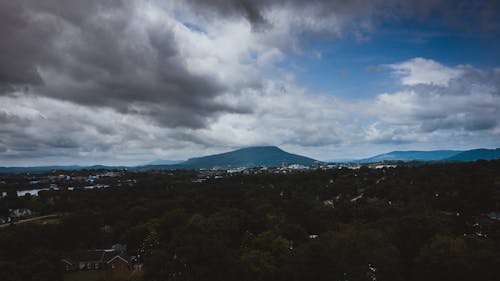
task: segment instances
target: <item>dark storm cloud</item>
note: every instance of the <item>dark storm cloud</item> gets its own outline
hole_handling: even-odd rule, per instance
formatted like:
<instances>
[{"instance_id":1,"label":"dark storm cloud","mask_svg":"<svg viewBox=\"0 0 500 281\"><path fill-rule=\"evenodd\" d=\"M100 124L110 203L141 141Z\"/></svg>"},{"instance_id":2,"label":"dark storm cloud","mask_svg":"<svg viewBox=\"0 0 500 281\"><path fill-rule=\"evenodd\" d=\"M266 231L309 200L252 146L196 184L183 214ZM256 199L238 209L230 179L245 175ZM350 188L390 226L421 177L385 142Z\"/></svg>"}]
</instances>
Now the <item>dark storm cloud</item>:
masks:
<instances>
[{"instance_id":1,"label":"dark storm cloud","mask_svg":"<svg viewBox=\"0 0 500 281\"><path fill-rule=\"evenodd\" d=\"M230 0L188 0L197 11L202 14L210 14L210 12L215 12L220 16L226 17L243 16L251 23L255 31L261 31L271 27L271 24L265 16L265 13L271 9L291 9L294 14L290 14L291 19L298 16L308 17L312 21L319 20L333 16L340 16L355 17L365 15L373 8L374 4L372 1L364 0L345 1L343 0L318 0L314 1L302 0L274 0L270 1L264 0L240 0L236 1ZM320 32L328 33L327 29Z\"/></svg>"},{"instance_id":2,"label":"dark storm cloud","mask_svg":"<svg viewBox=\"0 0 500 281\"><path fill-rule=\"evenodd\" d=\"M234 16L234 15L246 17L252 24L259 25L266 24L266 20L264 18L262 14L262 9L269 5L274 3L275 1L246 0L237 1L223 0L210 0L206 1L194 0L188 0L199 12L203 13L207 10L217 11L219 15L226 16Z\"/></svg>"},{"instance_id":3,"label":"dark storm cloud","mask_svg":"<svg viewBox=\"0 0 500 281\"><path fill-rule=\"evenodd\" d=\"M272 0L187 0L203 14L208 10L216 12L223 16L244 16L258 29L269 24L264 14L268 9L288 7L298 12L304 11L311 12L305 8L316 7L318 12L314 17L328 17L334 14L342 16L356 16L373 17L375 21L384 19L389 20L408 18L414 18L425 20L436 16L448 24L456 26L462 29L480 29L488 31L500 29L500 21L496 13L500 8L500 2L495 0L476 1L472 0L410 0L406 1L392 0L356 0L352 1L338 0Z\"/></svg>"},{"instance_id":4,"label":"dark storm cloud","mask_svg":"<svg viewBox=\"0 0 500 281\"><path fill-rule=\"evenodd\" d=\"M1 1L0 6L0 32L2 36L0 43L0 85L6 85L13 86L21 84L39 84L43 83L36 67L46 65L56 65L60 63L60 55L54 45L56 37L62 30L64 22L77 26L82 25L94 14L103 9L123 9L121 1L100 1L96 0L84 1L72 1L50 0L45 1L25 0L18 1Z\"/></svg>"},{"instance_id":5,"label":"dark storm cloud","mask_svg":"<svg viewBox=\"0 0 500 281\"><path fill-rule=\"evenodd\" d=\"M275 7L294 7L303 8L313 6L321 7L325 15L331 12L344 13L354 13L368 8L373 5L369 3L382 2L389 2L387 1L379 1L357 0L352 1L338 0L318 0L314 1L304 0L273 0L271 1L265 0L193 0L188 0L195 8L214 10L224 15L231 15L238 14L246 17L252 22L259 22L265 20L263 13L268 9Z\"/></svg>"},{"instance_id":6,"label":"dark storm cloud","mask_svg":"<svg viewBox=\"0 0 500 281\"><path fill-rule=\"evenodd\" d=\"M145 25L134 19L136 8L133 1L114 1L20 0L16 1L1 1L0 6L0 83L0 91L5 94L15 91L23 91L92 106L110 107L124 113L135 113L150 117L164 126L197 128L204 127L209 119L225 112L248 113L250 108L230 106L215 100L219 95L229 90L229 86L221 83L211 77L188 70L173 28L162 24ZM495 4L489 0L473 5L468 1L406 1L402 2L389 0L375 1L360 0L356 1L254 0L235 1L231 0L190 0L191 7L203 15L214 12L223 17L245 17L254 25L256 32L269 25L264 12L274 8L289 8L292 17L309 7L315 8L313 15L301 14L313 21L328 18L333 14L342 17L375 17L400 8L410 14L417 13L425 16L437 10L443 14L462 15L474 14L474 21L478 16L485 21L491 21L485 9Z\"/></svg>"},{"instance_id":7,"label":"dark storm cloud","mask_svg":"<svg viewBox=\"0 0 500 281\"><path fill-rule=\"evenodd\" d=\"M27 90L32 93L94 106L111 107L121 112L143 114L166 126L173 127L203 127L208 118L222 112L248 112L248 108L234 108L213 100L214 98L225 91L226 87L209 77L191 73L186 67L184 59L180 54L172 27L158 25L142 25L133 22L133 8L131 2L123 1L36 1L22 0L20 1L1 1L0 6L0 32L3 38L0 42L0 89L5 93Z\"/></svg>"},{"instance_id":8,"label":"dark storm cloud","mask_svg":"<svg viewBox=\"0 0 500 281\"><path fill-rule=\"evenodd\" d=\"M36 63L42 62L45 51L43 44L34 44L39 40L46 42L51 36L51 30L45 26L37 25L28 17L24 11L20 1L2 1L0 4L0 33L3 37L0 41L0 90L11 90L13 85L24 84L38 84L42 82L36 68Z\"/></svg>"}]
</instances>

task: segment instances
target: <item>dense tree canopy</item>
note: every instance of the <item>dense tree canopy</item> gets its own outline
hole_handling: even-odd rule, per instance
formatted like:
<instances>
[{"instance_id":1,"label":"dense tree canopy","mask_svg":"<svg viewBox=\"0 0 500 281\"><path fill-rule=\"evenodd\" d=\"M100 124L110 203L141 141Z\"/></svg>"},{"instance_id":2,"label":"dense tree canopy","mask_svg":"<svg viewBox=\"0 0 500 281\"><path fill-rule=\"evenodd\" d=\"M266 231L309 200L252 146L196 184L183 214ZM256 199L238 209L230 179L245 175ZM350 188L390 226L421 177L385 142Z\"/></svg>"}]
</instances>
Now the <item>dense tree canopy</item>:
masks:
<instances>
[{"instance_id":1,"label":"dense tree canopy","mask_svg":"<svg viewBox=\"0 0 500 281\"><path fill-rule=\"evenodd\" d=\"M194 172L129 172L137 181L136 185L95 190L55 191L41 192L39 197L0 198L0 211L22 207L29 208L41 214L60 213L62 218L51 224L20 224L0 228L0 263L1 281L26 280L51 281L64 279L59 260L62 254L72 250L108 248L115 243L127 244L129 253L140 256L144 266L143 280L371 280L500 280L500 222L487 218L486 213L500 211L500 161L481 161L476 163L423 165L381 169L336 169L304 171L284 174L234 175L199 183L192 183Z\"/></svg>"}]
</instances>

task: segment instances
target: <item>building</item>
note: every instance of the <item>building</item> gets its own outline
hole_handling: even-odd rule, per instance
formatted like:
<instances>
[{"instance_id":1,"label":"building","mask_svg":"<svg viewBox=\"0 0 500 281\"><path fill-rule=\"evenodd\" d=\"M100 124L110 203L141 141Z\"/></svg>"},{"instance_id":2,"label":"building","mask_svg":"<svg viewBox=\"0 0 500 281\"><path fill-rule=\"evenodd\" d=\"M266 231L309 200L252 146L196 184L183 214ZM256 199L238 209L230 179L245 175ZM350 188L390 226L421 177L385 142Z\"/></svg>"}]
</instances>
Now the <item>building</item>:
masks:
<instances>
[{"instance_id":1,"label":"building","mask_svg":"<svg viewBox=\"0 0 500 281\"><path fill-rule=\"evenodd\" d=\"M16 209L10 210L10 216L11 218L16 220L26 218L31 216L32 215L32 211L30 209L22 208L20 209Z\"/></svg>"},{"instance_id":2,"label":"building","mask_svg":"<svg viewBox=\"0 0 500 281\"><path fill-rule=\"evenodd\" d=\"M6 216L0 216L0 224L10 223L11 222L11 218L9 216L5 217Z\"/></svg>"},{"instance_id":3,"label":"building","mask_svg":"<svg viewBox=\"0 0 500 281\"><path fill-rule=\"evenodd\" d=\"M65 271L92 270L108 269L113 270L127 270L131 269L131 264L128 257L123 253L125 252L115 249L101 249L99 250L90 250L78 251L66 254L61 260L62 265Z\"/></svg>"}]
</instances>

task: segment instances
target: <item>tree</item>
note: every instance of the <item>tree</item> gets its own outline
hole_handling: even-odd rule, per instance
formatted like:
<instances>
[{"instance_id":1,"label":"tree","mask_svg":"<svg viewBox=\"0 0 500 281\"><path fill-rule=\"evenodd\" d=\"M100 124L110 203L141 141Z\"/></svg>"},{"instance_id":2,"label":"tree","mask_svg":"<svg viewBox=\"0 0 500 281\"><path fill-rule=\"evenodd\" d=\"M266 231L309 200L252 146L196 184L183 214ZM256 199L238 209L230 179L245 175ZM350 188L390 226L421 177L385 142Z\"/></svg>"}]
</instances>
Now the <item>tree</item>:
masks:
<instances>
[{"instance_id":1,"label":"tree","mask_svg":"<svg viewBox=\"0 0 500 281\"><path fill-rule=\"evenodd\" d=\"M488 245L472 239L470 240L463 237L457 237L449 235L437 235L432 238L429 244L423 247L417 260L416 280L455 280L499 280L500 274L498 267L498 255L493 253ZM474 247L470 246L474 243Z\"/></svg>"},{"instance_id":2,"label":"tree","mask_svg":"<svg viewBox=\"0 0 500 281\"><path fill-rule=\"evenodd\" d=\"M336 232L329 232L321 234L318 238L314 239L298 247L293 255L287 263L287 270L286 271L287 279L299 281L312 280L324 281L329 280L374 280L374 278L381 280L401 280L399 254L396 248L385 240L381 232L367 229L351 228Z\"/></svg>"}]
</instances>

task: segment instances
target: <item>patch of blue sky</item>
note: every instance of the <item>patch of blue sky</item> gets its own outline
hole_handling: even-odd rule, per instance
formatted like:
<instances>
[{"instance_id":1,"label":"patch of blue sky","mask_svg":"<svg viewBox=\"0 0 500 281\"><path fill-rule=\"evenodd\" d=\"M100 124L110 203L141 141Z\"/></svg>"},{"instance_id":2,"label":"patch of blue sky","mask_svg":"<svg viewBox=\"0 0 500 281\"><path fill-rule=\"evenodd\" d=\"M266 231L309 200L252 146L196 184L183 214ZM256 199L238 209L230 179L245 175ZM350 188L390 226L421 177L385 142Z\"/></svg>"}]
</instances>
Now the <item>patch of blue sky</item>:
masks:
<instances>
[{"instance_id":1,"label":"patch of blue sky","mask_svg":"<svg viewBox=\"0 0 500 281\"><path fill-rule=\"evenodd\" d=\"M492 68L500 66L500 38L484 31L477 32L473 31L463 32L452 27L430 21L425 23L417 21L407 21L380 25L374 32L366 34L368 39L361 41L354 36L347 36L330 40L316 40L308 42L307 50L303 53L297 54L290 54L281 66L285 68L294 69L298 82L315 91L324 94L330 94L347 99L360 99L369 98L385 92L393 92L402 88L397 77L390 74L390 70L385 65L400 62L417 57L431 59L448 66L454 66L462 64L472 65L479 68Z\"/></svg>"},{"instance_id":2,"label":"patch of blue sky","mask_svg":"<svg viewBox=\"0 0 500 281\"><path fill-rule=\"evenodd\" d=\"M200 26L196 24L189 22L183 22L184 26L185 26L191 30L199 33L206 33L206 30L205 30Z\"/></svg>"}]
</instances>

